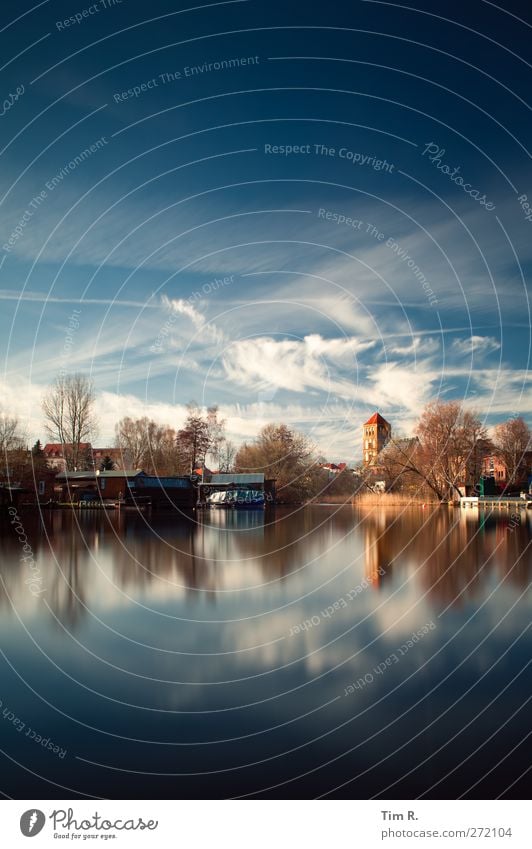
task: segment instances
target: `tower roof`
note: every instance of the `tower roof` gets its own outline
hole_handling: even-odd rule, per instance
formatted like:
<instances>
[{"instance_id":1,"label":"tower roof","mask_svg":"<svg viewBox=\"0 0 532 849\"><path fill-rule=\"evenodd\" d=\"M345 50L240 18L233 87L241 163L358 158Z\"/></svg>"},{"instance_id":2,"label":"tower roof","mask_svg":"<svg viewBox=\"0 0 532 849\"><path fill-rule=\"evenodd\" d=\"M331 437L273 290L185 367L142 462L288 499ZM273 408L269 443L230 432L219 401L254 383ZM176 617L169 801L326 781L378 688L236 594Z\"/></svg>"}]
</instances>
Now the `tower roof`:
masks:
<instances>
[{"instance_id":1,"label":"tower roof","mask_svg":"<svg viewBox=\"0 0 532 849\"><path fill-rule=\"evenodd\" d=\"M377 411L365 422L365 425L371 425L375 424L380 425L390 425Z\"/></svg>"}]
</instances>

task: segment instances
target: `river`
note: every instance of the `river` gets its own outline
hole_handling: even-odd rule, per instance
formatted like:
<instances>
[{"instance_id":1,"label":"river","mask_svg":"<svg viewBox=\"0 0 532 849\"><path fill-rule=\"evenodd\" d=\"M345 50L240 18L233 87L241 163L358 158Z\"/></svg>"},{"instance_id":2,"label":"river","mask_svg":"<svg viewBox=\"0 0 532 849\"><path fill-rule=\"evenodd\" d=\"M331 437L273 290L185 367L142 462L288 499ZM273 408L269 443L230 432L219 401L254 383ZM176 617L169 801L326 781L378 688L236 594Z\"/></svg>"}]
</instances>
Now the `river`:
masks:
<instances>
[{"instance_id":1,"label":"river","mask_svg":"<svg viewBox=\"0 0 532 849\"><path fill-rule=\"evenodd\" d=\"M0 628L2 791L13 798L225 798L229 797L348 798L526 798L531 682L530 595L532 511L521 511L518 522L504 512L487 518L476 510L315 506L265 511L212 511L193 516L86 511L21 512L21 541L4 516L0 528Z\"/></svg>"}]
</instances>

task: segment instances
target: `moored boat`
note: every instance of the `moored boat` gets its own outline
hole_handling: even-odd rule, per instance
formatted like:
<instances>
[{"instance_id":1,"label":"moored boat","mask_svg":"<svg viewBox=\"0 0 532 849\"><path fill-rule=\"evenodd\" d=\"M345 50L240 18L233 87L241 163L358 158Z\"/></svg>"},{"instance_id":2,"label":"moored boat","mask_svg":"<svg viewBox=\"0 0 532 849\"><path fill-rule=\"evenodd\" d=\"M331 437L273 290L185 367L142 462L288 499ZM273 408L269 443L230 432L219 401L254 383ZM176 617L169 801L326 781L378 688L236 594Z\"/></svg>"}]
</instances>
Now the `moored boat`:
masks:
<instances>
[{"instance_id":1,"label":"moored boat","mask_svg":"<svg viewBox=\"0 0 532 849\"><path fill-rule=\"evenodd\" d=\"M207 501L208 506L213 507L220 507L234 509L264 509L265 503L264 492L260 490L240 489L231 489L227 490L217 491L208 496Z\"/></svg>"}]
</instances>

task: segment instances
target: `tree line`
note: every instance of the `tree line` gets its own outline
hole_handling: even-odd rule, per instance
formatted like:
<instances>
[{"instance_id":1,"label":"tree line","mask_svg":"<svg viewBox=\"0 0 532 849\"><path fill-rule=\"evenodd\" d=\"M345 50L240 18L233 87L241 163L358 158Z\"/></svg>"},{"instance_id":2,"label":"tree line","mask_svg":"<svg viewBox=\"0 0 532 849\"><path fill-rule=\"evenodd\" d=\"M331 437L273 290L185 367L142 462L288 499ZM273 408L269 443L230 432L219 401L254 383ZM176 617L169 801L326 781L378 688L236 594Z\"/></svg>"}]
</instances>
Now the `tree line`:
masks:
<instances>
[{"instance_id":1,"label":"tree line","mask_svg":"<svg viewBox=\"0 0 532 849\"><path fill-rule=\"evenodd\" d=\"M514 416L495 426L491 438L479 414L466 408L458 401L435 401L428 404L423 411L416 426L414 438L392 438L379 457L379 465L390 488L424 492L442 501L459 497L464 486L478 491L483 472L484 459L495 454L505 466L504 487L508 490L525 483L530 469L531 431L522 416Z\"/></svg>"},{"instance_id":2,"label":"tree line","mask_svg":"<svg viewBox=\"0 0 532 849\"><path fill-rule=\"evenodd\" d=\"M225 436L225 421L220 418L217 406L209 407L205 415L194 401L187 405L187 415L183 427L177 430L167 424L163 425L145 416L135 419L128 416L121 419L115 426L115 448L120 449L122 468L142 469L149 474L168 475L191 474L197 469L206 466L208 454L211 462L224 466L231 463L236 449ZM65 460L68 470L82 469L91 466L91 459L86 456L85 445L96 437L98 429L95 413L96 396L93 383L84 375L77 374L58 377L46 393L42 405L48 437L66 447ZM107 464L112 461L110 457L102 461Z\"/></svg>"},{"instance_id":3,"label":"tree line","mask_svg":"<svg viewBox=\"0 0 532 849\"><path fill-rule=\"evenodd\" d=\"M122 467L142 470L159 476L189 474L206 467L222 472L263 473L266 478L275 478L279 501L293 502L318 497L324 493L350 496L357 491L375 487L376 478L383 478L388 489L429 494L440 501L456 497L464 484L475 485L481 479L483 458L493 453L498 455L506 467L506 482L509 487L526 479L528 456L531 446L531 432L523 417L515 416L496 426L491 437L478 414L457 401L433 401L422 412L412 437L391 439L379 456L376 467L348 469L332 477L322 466L324 460L307 436L282 423L265 425L253 440L236 448L226 435L225 422L215 405L204 411L194 401L188 405L185 422L179 430L145 417L123 417L115 426L115 448L119 449ZM86 447L97 435L96 396L92 381L83 374L58 376L43 397L42 408L49 440L62 445L67 470L94 469L94 459ZM25 437L15 416L0 414L0 447L3 477L15 479L21 468L29 465ZM38 441L32 449L31 467L47 464ZM112 457L102 459L102 468L114 468Z\"/></svg>"}]
</instances>

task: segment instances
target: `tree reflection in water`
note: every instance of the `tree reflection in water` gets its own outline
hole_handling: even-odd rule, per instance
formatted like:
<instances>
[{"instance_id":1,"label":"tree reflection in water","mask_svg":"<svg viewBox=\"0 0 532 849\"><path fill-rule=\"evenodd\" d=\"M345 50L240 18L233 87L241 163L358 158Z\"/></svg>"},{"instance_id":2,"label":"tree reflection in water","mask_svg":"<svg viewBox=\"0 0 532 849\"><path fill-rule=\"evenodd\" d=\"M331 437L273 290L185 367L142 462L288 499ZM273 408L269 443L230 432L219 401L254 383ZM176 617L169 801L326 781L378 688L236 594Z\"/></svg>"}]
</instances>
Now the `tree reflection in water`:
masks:
<instances>
[{"instance_id":1,"label":"tree reflection in water","mask_svg":"<svg viewBox=\"0 0 532 849\"><path fill-rule=\"evenodd\" d=\"M339 572L360 567L368 584L376 591L392 580L414 579L420 590L439 605L462 605L475 598L489 580L505 578L522 591L530 578L530 558L526 555L532 517L523 510L520 524L509 529L509 516L502 512L487 517L474 511L411 508L359 509L348 507L309 507L260 511L213 510L189 515L166 513L147 515L117 511L106 513L55 511L38 515L29 512L24 515L24 525L42 575L46 601L59 621L73 629L99 595L130 597L159 600L176 595L194 602L200 594L214 602L220 593L254 591L279 581L304 581L304 574L322 561ZM0 605L6 615L13 605L28 612L43 600L29 594L18 538L4 519L0 535L1 574Z\"/></svg>"}]
</instances>

